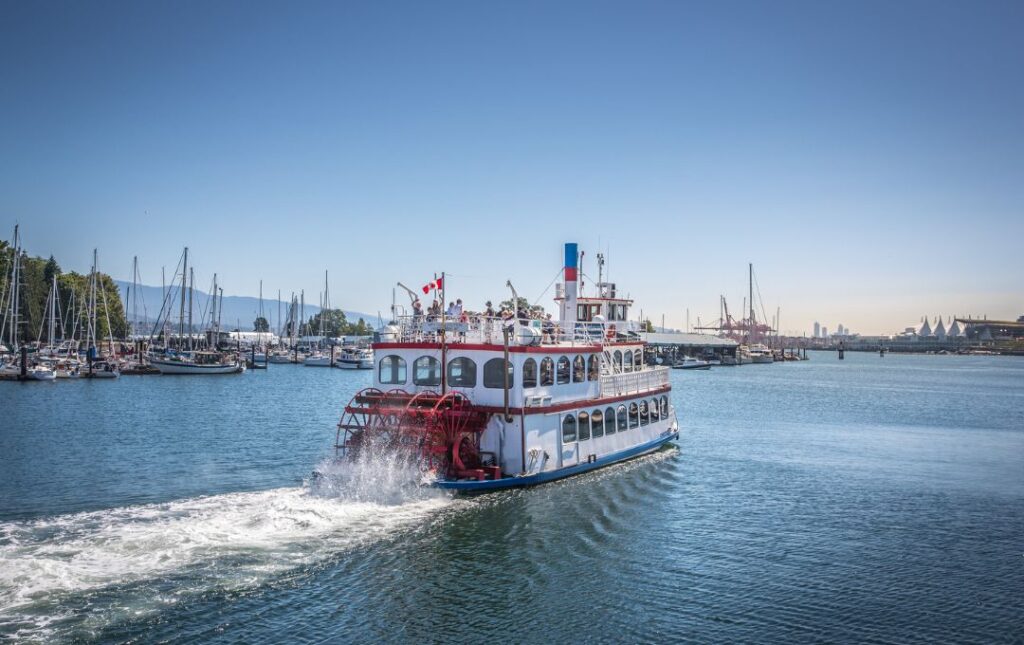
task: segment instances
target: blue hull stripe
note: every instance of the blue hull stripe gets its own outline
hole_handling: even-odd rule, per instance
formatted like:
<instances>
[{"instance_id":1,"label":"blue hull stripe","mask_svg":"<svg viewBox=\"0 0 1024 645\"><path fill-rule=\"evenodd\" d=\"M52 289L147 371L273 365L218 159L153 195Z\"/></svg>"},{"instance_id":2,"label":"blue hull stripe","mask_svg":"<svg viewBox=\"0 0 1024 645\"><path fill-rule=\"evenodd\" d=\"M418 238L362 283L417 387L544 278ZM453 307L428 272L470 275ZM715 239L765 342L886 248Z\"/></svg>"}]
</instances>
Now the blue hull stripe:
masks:
<instances>
[{"instance_id":1,"label":"blue hull stripe","mask_svg":"<svg viewBox=\"0 0 1024 645\"><path fill-rule=\"evenodd\" d=\"M480 492L535 485L553 481L593 470L652 452L671 440L678 437L678 431L643 444L601 457L590 463L584 463L522 477L507 477L497 480L438 481L433 483L433 487L462 492Z\"/></svg>"}]
</instances>

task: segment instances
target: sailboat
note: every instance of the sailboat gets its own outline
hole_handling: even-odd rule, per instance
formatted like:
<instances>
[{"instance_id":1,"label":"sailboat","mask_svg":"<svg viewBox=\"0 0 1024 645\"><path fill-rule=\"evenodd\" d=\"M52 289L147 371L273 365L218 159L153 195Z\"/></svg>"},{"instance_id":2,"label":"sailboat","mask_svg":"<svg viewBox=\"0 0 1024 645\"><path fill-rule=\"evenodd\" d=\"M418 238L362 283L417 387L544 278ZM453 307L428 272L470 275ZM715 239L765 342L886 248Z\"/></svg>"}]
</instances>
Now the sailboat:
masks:
<instances>
[{"instance_id":1,"label":"sailboat","mask_svg":"<svg viewBox=\"0 0 1024 645\"><path fill-rule=\"evenodd\" d=\"M289 349L296 346L297 313L298 307L298 301L293 291L288 310L288 319L287 326L282 326L280 332L280 337L283 342L286 330L289 339L288 346L280 346L275 350L269 353L268 358L268 362L282 364L293 363L297 362L295 353Z\"/></svg>"},{"instance_id":2,"label":"sailboat","mask_svg":"<svg viewBox=\"0 0 1024 645\"><path fill-rule=\"evenodd\" d=\"M100 352L101 342L98 338L98 305L102 301L108 336L108 349L111 354L114 350L114 346L105 289L101 283L98 268L98 253L95 248L92 269L90 275L87 308L86 338L87 358L87 368L79 377L84 378L109 379L118 377L120 373L118 364L113 357L104 357Z\"/></svg>"},{"instance_id":3,"label":"sailboat","mask_svg":"<svg viewBox=\"0 0 1024 645\"><path fill-rule=\"evenodd\" d=\"M256 344L251 353L249 361L249 367L253 369L267 369L268 365L268 358L267 349L263 340L263 329L259 326L266 322L264 314L262 291L262 280L260 280L259 287L259 304L256 323L254 326L257 334Z\"/></svg>"},{"instance_id":4,"label":"sailboat","mask_svg":"<svg viewBox=\"0 0 1024 645\"><path fill-rule=\"evenodd\" d=\"M188 247L183 252L180 295L178 346L173 350L167 348L163 354L150 353L149 362L162 374L178 375L217 374L233 374L245 372L245 363L235 355L209 350L197 350L193 330L193 323L194 270L188 266ZM212 332L215 338L219 335L219 326L218 315L211 312L215 324ZM213 290L215 299L218 291L215 280ZM186 319L188 332L186 339ZM165 300L165 305L169 304L169 300Z\"/></svg>"},{"instance_id":5,"label":"sailboat","mask_svg":"<svg viewBox=\"0 0 1024 645\"><path fill-rule=\"evenodd\" d=\"M318 333L319 339L317 349L311 354L304 359L304 365L315 367L332 367L333 363L333 357L331 352L325 352L324 343L325 338L324 319L325 313L330 310L329 291L327 277L327 273L325 270L325 291L321 299L321 306L319 316L319 322Z\"/></svg>"},{"instance_id":6,"label":"sailboat","mask_svg":"<svg viewBox=\"0 0 1024 645\"><path fill-rule=\"evenodd\" d=\"M8 347L11 353L10 361L0 361L0 378L34 381L54 381L55 371L44 365L28 365L27 349L21 346L21 328L24 324L21 319L21 282L22 278L21 263L22 250L20 245L19 226L15 225L12 253L11 274L6 296L7 305L4 309L4 317L0 327L0 338L7 331Z\"/></svg>"}]
</instances>

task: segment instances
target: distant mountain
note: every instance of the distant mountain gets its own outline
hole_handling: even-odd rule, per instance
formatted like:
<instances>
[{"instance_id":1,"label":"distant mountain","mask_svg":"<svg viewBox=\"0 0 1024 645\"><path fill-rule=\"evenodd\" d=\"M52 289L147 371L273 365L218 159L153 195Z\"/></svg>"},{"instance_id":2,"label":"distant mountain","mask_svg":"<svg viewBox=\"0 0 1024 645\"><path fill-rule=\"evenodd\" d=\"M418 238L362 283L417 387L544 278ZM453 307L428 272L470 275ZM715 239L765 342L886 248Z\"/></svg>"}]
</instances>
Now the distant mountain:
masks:
<instances>
[{"instance_id":1,"label":"distant mountain","mask_svg":"<svg viewBox=\"0 0 1024 645\"><path fill-rule=\"evenodd\" d=\"M254 297L224 295L221 318L222 328L229 329L239 328L244 331L252 330L259 310L259 299ZM160 311L163 297L162 288L144 285L138 285L138 316L141 322L155 322ZM208 309L209 294L196 289L193 295L193 318L197 325L204 310ZM263 311L273 330L278 329L278 300L264 298L263 303ZM361 317L369 325L376 327L378 322L377 316L357 311L343 310L347 319L354 323ZM127 302L126 318L130 320L132 315L132 302L126 299L128 290L131 286L130 282L115 280L121 294L122 302ZM306 302L304 312L307 319L319 312L320 307ZM282 302L280 308L282 318L287 316L288 302ZM177 317L178 306L176 302L172 312L172 321Z\"/></svg>"}]
</instances>

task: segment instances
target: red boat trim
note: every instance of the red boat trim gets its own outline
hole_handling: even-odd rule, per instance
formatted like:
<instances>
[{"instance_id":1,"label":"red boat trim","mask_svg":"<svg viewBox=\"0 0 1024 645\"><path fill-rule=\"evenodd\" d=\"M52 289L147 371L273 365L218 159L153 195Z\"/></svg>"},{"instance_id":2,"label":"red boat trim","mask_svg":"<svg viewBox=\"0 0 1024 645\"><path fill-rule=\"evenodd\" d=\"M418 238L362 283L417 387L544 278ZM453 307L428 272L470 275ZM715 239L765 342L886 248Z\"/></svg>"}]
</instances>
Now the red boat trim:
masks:
<instances>
[{"instance_id":1,"label":"red boat trim","mask_svg":"<svg viewBox=\"0 0 1024 645\"><path fill-rule=\"evenodd\" d=\"M663 386L641 393L633 393L626 395L581 400L547 406L509 408L510 414L517 415L523 415L546 414L571 410L597 407L607 404L630 400L637 400L670 392L672 386ZM479 406L474 406L476 410L492 414L504 413L504 406Z\"/></svg>"}]
</instances>

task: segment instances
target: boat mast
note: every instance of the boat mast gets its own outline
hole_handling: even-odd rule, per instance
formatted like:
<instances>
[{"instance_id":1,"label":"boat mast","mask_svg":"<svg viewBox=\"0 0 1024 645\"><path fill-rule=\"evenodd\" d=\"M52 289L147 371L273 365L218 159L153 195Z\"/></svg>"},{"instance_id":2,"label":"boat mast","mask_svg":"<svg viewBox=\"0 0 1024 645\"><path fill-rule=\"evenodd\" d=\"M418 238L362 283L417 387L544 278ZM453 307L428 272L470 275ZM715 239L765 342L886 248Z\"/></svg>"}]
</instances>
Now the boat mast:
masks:
<instances>
[{"instance_id":1,"label":"boat mast","mask_svg":"<svg viewBox=\"0 0 1024 645\"><path fill-rule=\"evenodd\" d=\"M137 306L138 294L138 278L139 276L137 256L133 256L133 274L132 297L132 317L131 334L133 341L138 332L137 328L138 324Z\"/></svg>"},{"instance_id":2,"label":"boat mast","mask_svg":"<svg viewBox=\"0 0 1024 645\"><path fill-rule=\"evenodd\" d=\"M748 343L753 343L754 339L754 320L755 318L754 309L752 279L752 262L747 265L749 269L748 278L749 300L750 310L749 308L748 333Z\"/></svg>"},{"instance_id":3,"label":"boat mast","mask_svg":"<svg viewBox=\"0 0 1024 645\"><path fill-rule=\"evenodd\" d=\"M96 249L94 249L94 258L90 277L89 294L87 304L87 346L90 352L96 353L97 334L96 297L96 286L97 262L98 254Z\"/></svg>"},{"instance_id":4,"label":"boat mast","mask_svg":"<svg viewBox=\"0 0 1024 645\"><path fill-rule=\"evenodd\" d=\"M97 284L104 307L105 320L108 330L108 349L110 353L116 356L113 340L112 327L109 316L109 308L106 296L106 290L102 286L102 285ZM97 261L97 283L99 283L98 260Z\"/></svg>"},{"instance_id":5,"label":"boat mast","mask_svg":"<svg viewBox=\"0 0 1024 645\"><path fill-rule=\"evenodd\" d=\"M212 305L210 321L210 326L213 331L212 345L212 349L216 350L219 343L219 323L218 301L217 303L218 297L217 274L215 273L213 277L212 300Z\"/></svg>"},{"instance_id":6,"label":"boat mast","mask_svg":"<svg viewBox=\"0 0 1024 645\"><path fill-rule=\"evenodd\" d=\"M8 302L9 308L5 315L5 325L9 320L8 339L11 351L15 353L18 349L19 299L19 275L20 255L19 242L19 225L16 224L14 232L11 277Z\"/></svg>"},{"instance_id":7,"label":"boat mast","mask_svg":"<svg viewBox=\"0 0 1024 645\"><path fill-rule=\"evenodd\" d=\"M188 306L188 324L189 352L194 351L193 340L193 306L194 284L194 269L190 267L189 272Z\"/></svg>"},{"instance_id":8,"label":"boat mast","mask_svg":"<svg viewBox=\"0 0 1024 645\"><path fill-rule=\"evenodd\" d=\"M184 335L185 306L187 283L187 277L188 247L184 248L184 259L182 267L182 273L181 280L182 286L180 299L178 351L181 351Z\"/></svg>"},{"instance_id":9,"label":"boat mast","mask_svg":"<svg viewBox=\"0 0 1024 645\"><path fill-rule=\"evenodd\" d=\"M56 275L52 275L52 280L50 302L50 310L48 334L48 343L50 347L54 346L56 331L56 314L57 310L56 303L58 295L57 282Z\"/></svg>"}]
</instances>

